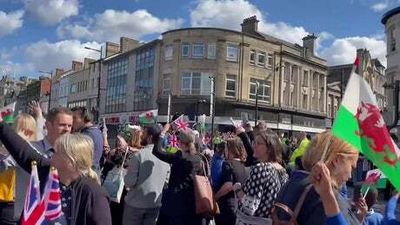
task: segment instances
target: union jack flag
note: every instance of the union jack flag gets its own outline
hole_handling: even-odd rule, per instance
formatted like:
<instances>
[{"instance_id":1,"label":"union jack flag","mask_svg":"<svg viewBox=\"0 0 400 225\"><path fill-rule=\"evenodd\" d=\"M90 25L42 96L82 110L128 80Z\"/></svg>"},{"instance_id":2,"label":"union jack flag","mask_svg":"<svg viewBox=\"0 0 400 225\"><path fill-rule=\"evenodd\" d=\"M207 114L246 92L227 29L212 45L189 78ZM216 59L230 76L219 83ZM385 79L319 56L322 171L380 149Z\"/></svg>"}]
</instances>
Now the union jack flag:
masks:
<instances>
[{"instance_id":1,"label":"union jack flag","mask_svg":"<svg viewBox=\"0 0 400 225\"><path fill-rule=\"evenodd\" d=\"M177 130L181 130L186 131L188 128L189 130L188 124L184 119L182 114L181 116L177 118L174 122L174 123L177 127Z\"/></svg>"},{"instance_id":2,"label":"union jack flag","mask_svg":"<svg viewBox=\"0 0 400 225\"><path fill-rule=\"evenodd\" d=\"M27 191L21 223L21 225L33 225L40 224L44 221L45 217L45 203L42 201L40 193L40 183L37 169L36 162L32 162L32 167L29 185Z\"/></svg>"},{"instance_id":3,"label":"union jack flag","mask_svg":"<svg viewBox=\"0 0 400 225\"><path fill-rule=\"evenodd\" d=\"M170 134L169 141L169 145L172 147L177 148L178 146L178 141L176 135L172 134L171 136Z\"/></svg>"},{"instance_id":4,"label":"union jack flag","mask_svg":"<svg viewBox=\"0 0 400 225\"><path fill-rule=\"evenodd\" d=\"M52 168L51 167L44 193L44 197L43 201L44 201L46 206L45 217L47 221L54 221L61 217L63 213L62 214L61 199L60 192L59 177L56 169Z\"/></svg>"}]
</instances>

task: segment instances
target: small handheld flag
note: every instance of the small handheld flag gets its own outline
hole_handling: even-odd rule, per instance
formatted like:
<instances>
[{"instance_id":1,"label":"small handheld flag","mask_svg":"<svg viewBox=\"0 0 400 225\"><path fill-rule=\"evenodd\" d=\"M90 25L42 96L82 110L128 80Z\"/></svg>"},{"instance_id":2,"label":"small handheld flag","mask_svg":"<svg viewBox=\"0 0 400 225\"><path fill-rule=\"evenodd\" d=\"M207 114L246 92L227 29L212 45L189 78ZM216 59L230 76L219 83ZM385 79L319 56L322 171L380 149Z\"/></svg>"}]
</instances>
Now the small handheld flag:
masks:
<instances>
[{"instance_id":1,"label":"small handheld flag","mask_svg":"<svg viewBox=\"0 0 400 225\"><path fill-rule=\"evenodd\" d=\"M9 123L13 123L14 119L14 114L16 102L15 102L6 106L1 109L0 110L1 116L4 122Z\"/></svg>"}]
</instances>

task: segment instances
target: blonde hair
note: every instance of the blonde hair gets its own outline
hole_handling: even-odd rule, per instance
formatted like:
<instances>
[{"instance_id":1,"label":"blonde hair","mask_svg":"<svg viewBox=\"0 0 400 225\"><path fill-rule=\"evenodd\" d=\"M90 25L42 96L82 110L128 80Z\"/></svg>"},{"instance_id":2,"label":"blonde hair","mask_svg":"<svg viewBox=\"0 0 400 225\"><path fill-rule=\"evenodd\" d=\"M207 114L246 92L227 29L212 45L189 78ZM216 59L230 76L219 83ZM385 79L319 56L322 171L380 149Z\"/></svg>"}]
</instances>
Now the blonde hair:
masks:
<instances>
[{"instance_id":1,"label":"blonde hair","mask_svg":"<svg viewBox=\"0 0 400 225\"><path fill-rule=\"evenodd\" d=\"M138 149L142 148L141 141L141 133L143 132L142 129L132 129L131 134L130 146L134 148L138 148Z\"/></svg>"},{"instance_id":2,"label":"blonde hair","mask_svg":"<svg viewBox=\"0 0 400 225\"><path fill-rule=\"evenodd\" d=\"M30 132L31 134L28 139L27 141L37 141L37 125L35 119L30 115L25 113L21 113L16 117L15 121L14 126L15 131L20 134L21 133ZM22 138L28 137L27 135L21 137L24 137Z\"/></svg>"},{"instance_id":3,"label":"blonde hair","mask_svg":"<svg viewBox=\"0 0 400 225\"><path fill-rule=\"evenodd\" d=\"M94 147L94 144L91 138L85 135L81 134L64 134L56 140L54 148L61 153L65 154L70 160L72 164L82 175L93 179L98 183L100 183L99 179L96 173L92 168L92 163Z\"/></svg>"},{"instance_id":4,"label":"blonde hair","mask_svg":"<svg viewBox=\"0 0 400 225\"><path fill-rule=\"evenodd\" d=\"M308 148L305 152L302 158L302 164L305 170L310 171L312 168L318 161L323 160L326 165L331 164L339 155L346 156L358 156L358 151L350 145L343 141L332 135L330 131L326 131L319 134L314 137L311 142ZM325 159L321 159L324 151L326 147L327 149L325 155Z\"/></svg>"},{"instance_id":5,"label":"blonde hair","mask_svg":"<svg viewBox=\"0 0 400 225\"><path fill-rule=\"evenodd\" d=\"M187 145L190 154L195 154L196 152L196 148L194 142L195 141L194 136L191 131L180 131L177 138L182 143Z\"/></svg>"}]
</instances>

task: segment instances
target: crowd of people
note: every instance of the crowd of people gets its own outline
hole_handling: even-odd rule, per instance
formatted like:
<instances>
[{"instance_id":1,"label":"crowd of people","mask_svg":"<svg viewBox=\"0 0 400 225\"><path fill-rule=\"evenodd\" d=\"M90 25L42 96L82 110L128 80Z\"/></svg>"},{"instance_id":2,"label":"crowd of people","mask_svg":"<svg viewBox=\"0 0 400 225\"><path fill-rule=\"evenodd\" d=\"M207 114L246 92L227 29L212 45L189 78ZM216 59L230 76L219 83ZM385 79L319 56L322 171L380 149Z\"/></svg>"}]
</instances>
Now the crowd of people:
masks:
<instances>
[{"instance_id":1,"label":"crowd of people","mask_svg":"<svg viewBox=\"0 0 400 225\"><path fill-rule=\"evenodd\" d=\"M247 123L231 125L234 132L218 134L208 140L202 134L187 127L177 127L173 122L164 124L127 125L117 138L115 143L110 144L106 126L102 130L93 123L85 107L51 109L44 119L39 105L33 101L30 114L21 113L15 119L13 124L0 123L0 139L2 146L0 153L0 224L18 224L22 213L32 162L36 161L42 191L51 166L58 169L63 217L57 223L72 225L90 224L99 225L157 225L198 225L213 224L220 225L297 224L301 225L346 224L386 225L400 224L396 219L397 193L388 201L385 214L374 212L373 207L379 196L374 188L364 195L356 188L351 198L344 190L359 157L359 151L332 135L329 130L312 137L304 132L290 138L286 132L280 135L268 128L265 122L261 122L254 127ZM197 187L195 181L196 176L208 177L218 210L211 214L198 213ZM115 190L110 190L110 182L117 185Z\"/></svg>"}]
</instances>

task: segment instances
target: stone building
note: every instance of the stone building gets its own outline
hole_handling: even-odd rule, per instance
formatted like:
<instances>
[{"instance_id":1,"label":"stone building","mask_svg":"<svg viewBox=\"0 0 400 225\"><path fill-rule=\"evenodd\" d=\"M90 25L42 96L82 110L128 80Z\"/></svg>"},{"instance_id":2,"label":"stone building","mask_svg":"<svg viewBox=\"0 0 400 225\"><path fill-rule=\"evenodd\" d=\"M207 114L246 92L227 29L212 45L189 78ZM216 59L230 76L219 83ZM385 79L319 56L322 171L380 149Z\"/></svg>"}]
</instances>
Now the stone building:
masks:
<instances>
[{"instance_id":1,"label":"stone building","mask_svg":"<svg viewBox=\"0 0 400 225\"><path fill-rule=\"evenodd\" d=\"M320 132L325 129L326 107L327 92L326 88L327 66L326 61L314 55L314 47L315 35L309 35L303 39L303 46L286 42L258 31L258 21L256 17L249 17L242 22L242 32L218 28L187 28L168 31L162 34L160 65L160 75L158 104L159 108L160 119L166 121L168 93L172 95L172 113L179 112L188 115L190 120L195 120L196 115L203 114L209 115L210 91L210 77L215 77L215 123L222 128L226 125L230 125L230 116L236 119L245 118L254 121L255 117L255 101L257 95L258 99L259 120L265 120L270 128L291 131L299 131Z\"/></svg>"}]
</instances>

